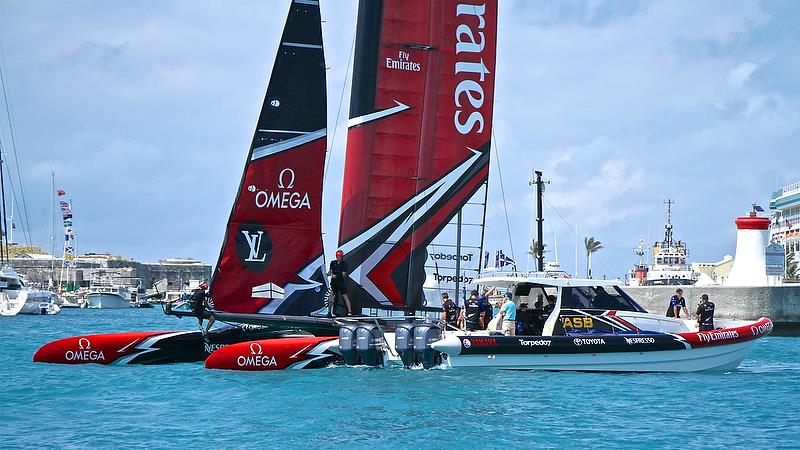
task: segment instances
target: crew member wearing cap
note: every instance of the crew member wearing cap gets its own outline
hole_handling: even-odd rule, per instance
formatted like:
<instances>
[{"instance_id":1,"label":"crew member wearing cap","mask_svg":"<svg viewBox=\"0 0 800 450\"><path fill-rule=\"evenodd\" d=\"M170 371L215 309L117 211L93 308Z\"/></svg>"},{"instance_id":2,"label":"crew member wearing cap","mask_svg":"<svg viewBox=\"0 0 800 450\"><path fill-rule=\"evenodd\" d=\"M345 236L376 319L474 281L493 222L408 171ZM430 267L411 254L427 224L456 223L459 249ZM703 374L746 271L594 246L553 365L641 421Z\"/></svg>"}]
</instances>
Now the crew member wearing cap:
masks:
<instances>
[{"instance_id":1,"label":"crew member wearing cap","mask_svg":"<svg viewBox=\"0 0 800 450\"><path fill-rule=\"evenodd\" d=\"M680 312L681 308L685 308L685 300L683 297L683 290L680 288L676 289L676 294L671 297L669 306L666 312L666 317L671 317L680 318Z\"/></svg>"},{"instance_id":2,"label":"crew member wearing cap","mask_svg":"<svg viewBox=\"0 0 800 450\"><path fill-rule=\"evenodd\" d=\"M453 300L450 299L448 293L441 293L442 301L442 307L441 320L451 327L456 328L459 315L459 309Z\"/></svg>"},{"instance_id":3,"label":"crew member wearing cap","mask_svg":"<svg viewBox=\"0 0 800 450\"><path fill-rule=\"evenodd\" d=\"M330 276L331 295L329 299L329 316L333 314L333 312L337 291L344 300L348 312L348 316L352 316L352 308L346 289L345 283L348 272L348 268L347 263L343 260L344 252L341 250L337 250L335 260L331 261L327 275Z\"/></svg>"},{"instance_id":4,"label":"crew member wearing cap","mask_svg":"<svg viewBox=\"0 0 800 450\"><path fill-rule=\"evenodd\" d=\"M714 329L713 316L715 307L714 303L710 302L708 295L704 293L701 296L700 303L697 308L696 314L699 331L708 331Z\"/></svg>"},{"instance_id":5,"label":"crew member wearing cap","mask_svg":"<svg viewBox=\"0 0 800 450\"><path fill-rule=\"evenodd\" d=\"M506 292L504 299L504 302L500 310L500 315L502 318L502 329L506 335L513 336L516 334L516 306L512 300L513 296L511 292Z\"/></svg>"},{"instance_id":6,"label":"crew member wearing cap","mask_svg":"<svg viewBox=\"0 0 800 450\"><path fill-rule=\"evenodd\" d=\"M215 321L215 319L209 312L210 308L208 302L209 296L206 291L208 287L205 281L202 281L194 291L189 299L192 305L192 310L198 321L198 327L204 335L208 332ZM203 319L209 319L205 330L203 327Z\"/></svg>"}]
</instances>

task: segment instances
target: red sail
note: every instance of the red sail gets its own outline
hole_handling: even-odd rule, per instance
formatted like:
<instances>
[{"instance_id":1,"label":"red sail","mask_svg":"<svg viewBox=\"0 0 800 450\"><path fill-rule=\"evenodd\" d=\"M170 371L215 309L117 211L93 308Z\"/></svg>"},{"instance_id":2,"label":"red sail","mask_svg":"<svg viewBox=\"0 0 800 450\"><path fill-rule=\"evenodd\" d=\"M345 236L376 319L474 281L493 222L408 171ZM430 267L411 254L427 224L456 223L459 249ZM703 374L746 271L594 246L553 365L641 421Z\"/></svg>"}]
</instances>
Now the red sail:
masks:
<instances>
[{"instance_id":1,"label":"red sail","mask_svg":"<svg viewBox=\"0 0 800 450\"><path fill-rule=\"evenodd\" d=\"M307 314L323 307L326 290L321 232L321 209L323 170L326 147L326 104L325 71L319 8L317 1L295 0L291 5L238 194L228 222L224 241L211 288L211 294L215 309L229 312L254 313Z\"/></svg>"},{"instance_id":2,"label":"red sail","mask_svg":"<svg viewBox=\"0 0 800 450\"><path fill-rule=\"evenodd\" d=\"M422 288L426 276L424 268L428 255L427 248L449 222L487 180L494 86L497 6L496 0L453 0L433 1L403 0L367 1L360 2L340 229L340 242L351 270L353 296L364 306L412 309L427 304Z\"/></svg>"}]
</instances>

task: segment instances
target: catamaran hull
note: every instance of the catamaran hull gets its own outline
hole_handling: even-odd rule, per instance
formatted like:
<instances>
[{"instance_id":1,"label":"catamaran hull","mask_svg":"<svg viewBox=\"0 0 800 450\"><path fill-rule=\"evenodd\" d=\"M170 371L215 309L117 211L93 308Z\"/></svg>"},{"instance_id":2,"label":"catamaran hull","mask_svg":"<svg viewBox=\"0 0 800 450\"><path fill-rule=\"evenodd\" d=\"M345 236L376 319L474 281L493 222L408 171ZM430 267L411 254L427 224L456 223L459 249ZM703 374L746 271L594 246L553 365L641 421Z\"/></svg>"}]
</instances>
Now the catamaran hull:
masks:
<instances>
[{"instance_id":1,"label":"catamaran hull","mask_svg":"<svg viewBox=\"0 0 800 450\"><path fill-rule=\"evenodd\" d=\"M202 362L214 351L229 345L244 342L297 335L300 331L276 330L262 326L242 325L213 330L204 337L200 331L175 331L133 332L77 336L53 341L39 348L32 358L34 362L62 364L89 364L114 365L137 364L146 365L191 362Z\"/></svg>"},{"instance_id":2,"label":"catamaran hull","mask_svg":"<svg viewBox=\"0 0 800 450\"><path fill-rule=\"evenodd\" d=\"M257 371L292 369L304 369L319 368L341 362L341 356L338 350L338 337L288 337L281 339L272 339L240 343L224 347L212 353L205 361L205 367L210 369Z\"/></svg>"},{"instance_id":3,"label":"catamaran hull","mask_svg":"<svg viewBox=\"0 0 800 450\"><path fill-rule=\"evenodd\" d=\"M477 336L471 335L451 336L432 344L433 348L445 354L444 364L450 367L491 367L503 369L636 372L681 372L715 370L720 371L732 370L738 367L751 350L756 341L772 331L772 322L766 317L758 321L741 327L709 331L668 334L647 334L623 336L597 334L593 335L540 337L520 336Z\"/></svg>"}]
</instances>

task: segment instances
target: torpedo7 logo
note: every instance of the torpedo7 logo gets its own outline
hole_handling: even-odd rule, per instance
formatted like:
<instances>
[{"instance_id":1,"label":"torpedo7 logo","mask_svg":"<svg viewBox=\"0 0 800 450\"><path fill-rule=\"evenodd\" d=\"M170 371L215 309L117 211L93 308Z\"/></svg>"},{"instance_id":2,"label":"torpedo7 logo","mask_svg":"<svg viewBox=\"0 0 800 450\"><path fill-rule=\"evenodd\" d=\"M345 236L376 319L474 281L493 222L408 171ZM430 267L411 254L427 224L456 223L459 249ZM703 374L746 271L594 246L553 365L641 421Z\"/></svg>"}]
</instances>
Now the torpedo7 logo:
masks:
<instances>
[{"instance_id":1,"label":"torpedo7 logo","mask_svg":"<svg viewBox=\"0 0 800 450\"><path fill-rule=\"evenodd\" d=\"M242 223L236 232L235 239L236 255L240 262L251 272L260 272L264 270L271 260L272 250L272 242L267 231L260 223L254 222Z\"/></svg>"}]
</instances>

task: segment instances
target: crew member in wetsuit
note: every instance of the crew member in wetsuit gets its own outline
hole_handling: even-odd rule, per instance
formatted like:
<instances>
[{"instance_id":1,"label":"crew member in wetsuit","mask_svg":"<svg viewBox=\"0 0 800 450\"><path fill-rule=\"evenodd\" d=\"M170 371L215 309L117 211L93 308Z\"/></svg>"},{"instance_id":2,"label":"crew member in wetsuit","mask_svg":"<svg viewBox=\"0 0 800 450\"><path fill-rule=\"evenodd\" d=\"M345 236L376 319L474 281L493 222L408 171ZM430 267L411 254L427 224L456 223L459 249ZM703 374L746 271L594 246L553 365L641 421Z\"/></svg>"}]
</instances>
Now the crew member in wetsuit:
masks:
<instances>
[{"instance_id":1,"label":"crew member in wetsuit","mask_svg":"<svg viewBox=\"0 0 800 450\"><path fill-rule=\"evenodd\" d=\"M442 310L441 319L448 325L455 328L457 327L457 325L459 314L458 308L454 301L450 299L448 293L442 293Z\"/></svg>"},{"instance_id":2,"label":"crew member in wetsuit","mask_svg":"<svg viewBox=\"0 0 800 450\"><path fill-rule=\"evenodd\" d=\"M480 303L478 299L478 295L476 290L472 290L469 298L465 302L465 313L466 327L468 331L476 331L482 329L482 318L483 314L480 307Z\"/></svg>"},{"instance_id":3,"label":"crew member in wetsuit","mask_svg":"<svg viewBox=\"0 0 800 450\"><path fill-rule=\"evenodd\" d=\"M328 315L332 317L337 291L341 296L345 302L348 313L348 316L352 316L352 308L349 298L347 294L345 282L348 274L348 268L347 264L343 259L344 254L342 250L337 250L335 260L331 262L327 275L331 277L330 281L331 293L329 300L329 311Z\"/></svg>"},{"instance_id":4,"label":"crew member in wetsuit","mask_svg":"<svg viewBox=\"0 0 800 450\"><path fill-rule=\"evenodd\" d=\"M208 303L209 296L206 291L208 287L204 280L199 284L198 288L194 290L189 299L192 305L192 310L198 321L198 327L204 335L208 332L215 321L215 319L209 312L210 309ZM203 327L203 319L209 319L205 330Z\"/></svg>"},{"instance_id":5,"label":"crew member in wetsuit","mask_svg":"<svg viewBox=\"0 0 800 450\"><path fill-rule=\"evenodd\" d=\"M704 293L701 295L701 299L696 312L699 331L706 331L713 330L714 328L713 318L715 307L714 303L710 302L708 295Z\"/></svg>"}]
</instances>

